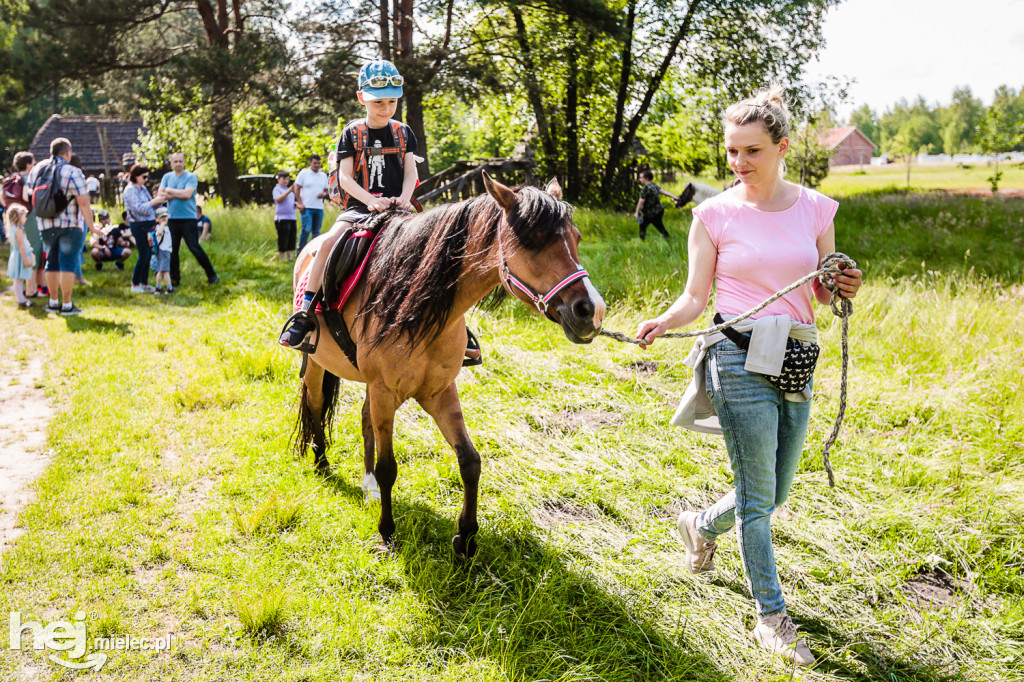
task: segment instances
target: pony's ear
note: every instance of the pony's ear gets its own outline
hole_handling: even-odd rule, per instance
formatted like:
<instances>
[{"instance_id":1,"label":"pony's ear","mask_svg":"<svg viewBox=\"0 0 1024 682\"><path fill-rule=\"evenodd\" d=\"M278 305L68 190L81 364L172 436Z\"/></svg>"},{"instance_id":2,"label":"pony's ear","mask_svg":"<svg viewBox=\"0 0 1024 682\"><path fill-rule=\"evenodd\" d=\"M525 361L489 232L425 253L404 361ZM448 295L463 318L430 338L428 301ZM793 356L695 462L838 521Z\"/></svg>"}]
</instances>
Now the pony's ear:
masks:
<instances>
[{"instance_id":1,"label":"pony's ear","mask_svg":"<svg viewBox=\"0 0 1024 682\"><path fill-rule=\"evenodd\" d=\"M499 182L493 179L486 171L482 171L482 176L486 190L506 212L510 212L515 208L517 201L514 193L511 189Z\"/></svg>"},{"instance_id":2,"label":"pony's ear","mask_svg":"<svg viewBox=\"0 0 1024 682\"><path fill-rule=\"evenodd\" d=\"M561 187L558 182L557 177L553 177L546 186L545 190L559 200L562 200L563 196L563 192Z\"/></svg>"}]
</instances>

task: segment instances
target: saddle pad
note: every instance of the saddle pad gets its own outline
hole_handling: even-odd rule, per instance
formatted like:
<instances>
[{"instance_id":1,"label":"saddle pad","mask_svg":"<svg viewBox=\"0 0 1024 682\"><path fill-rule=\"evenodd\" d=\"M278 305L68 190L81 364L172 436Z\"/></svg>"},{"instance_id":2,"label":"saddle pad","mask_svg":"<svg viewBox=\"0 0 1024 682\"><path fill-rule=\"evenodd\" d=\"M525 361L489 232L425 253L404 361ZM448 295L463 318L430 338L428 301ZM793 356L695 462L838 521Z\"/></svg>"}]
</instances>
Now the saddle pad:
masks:
<instances>
[{"instance_id":1,"label":"saddle pad","mask_svg":"<svg viewBox=\"0 0 1024 682\"><path fill-rule=\"evenodd\" d=\"M340 312L350 296L360 281L366 269L380 233L374 236L365 256L357 268L344 280L339 289L339 295L336 301L328 302L328 307ZM299 279L299 285L294 292L293 311L298 311L301 307L303 297L312 268L312 264L315 259L312 258ZM365 238L374 234L368 230L361 230L353 233L349 238ZM323 313L323 304L319 302L314 312L318 314Z\"/></svg>"}]
</instances>

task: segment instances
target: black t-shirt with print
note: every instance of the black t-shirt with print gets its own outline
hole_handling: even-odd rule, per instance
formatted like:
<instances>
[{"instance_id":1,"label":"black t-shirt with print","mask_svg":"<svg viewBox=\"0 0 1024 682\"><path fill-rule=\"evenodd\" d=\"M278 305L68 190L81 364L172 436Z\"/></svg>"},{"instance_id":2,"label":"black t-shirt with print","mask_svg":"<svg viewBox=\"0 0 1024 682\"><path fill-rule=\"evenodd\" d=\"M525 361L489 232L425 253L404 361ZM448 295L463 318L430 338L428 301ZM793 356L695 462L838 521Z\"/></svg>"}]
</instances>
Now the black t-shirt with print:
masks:
<instances>
[{"instance_id":1,"label":"black t-shirt with print","mask_svg":"<svg viewBox=\"0 0 1024 682\"><path fill-rule=\"evenodd\" d=\"M404 169L398 154L386 154L375 156L370 152L374 147L385 148L397 147L397 141L393 139L390 123L380 129L368 128L367 143L367 190L376 197L397 197L401 196L404 177ZM356 156L356 139L355 128L360 121L354 121L346 126L338 140L338 160ZM406 140L406 153L415 153L417 149L417 140L411 128L403 123L401 124ZM349 208L367 210L365 205L353 196L349 203ZM355 180L362 185L363 173L356 174Z\"/></svg>"}]
</instances>

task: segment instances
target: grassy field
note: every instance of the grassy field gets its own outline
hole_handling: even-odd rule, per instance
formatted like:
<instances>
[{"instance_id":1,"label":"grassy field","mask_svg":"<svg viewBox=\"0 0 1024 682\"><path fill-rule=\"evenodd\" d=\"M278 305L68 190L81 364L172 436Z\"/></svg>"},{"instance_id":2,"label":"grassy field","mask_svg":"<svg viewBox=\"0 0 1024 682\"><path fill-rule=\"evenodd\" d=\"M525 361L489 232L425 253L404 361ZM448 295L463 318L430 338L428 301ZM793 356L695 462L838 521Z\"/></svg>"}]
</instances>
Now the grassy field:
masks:
<instances>
[{"instance_id":1,"label":"grassy field","mask_svg":"<svg viewBox=\"0 0 1024 682\"><path fill-rule=\"evenodd\" d=\"M907 191L906 166L900 162L885 166L841 167L832 170L819 189L830 196L850 196L865 192L890 191ZM946 190L958 192L983 190L990 191L990 185L987 179L993 173L993 169L982 164L976 164L968 168L958 167L954 164L939 164L919 165L915 163L911 166L910 189L915 191ZM1000 170L1004 172L999 184L1000 190L1024 190L1024 168L1021 164L1001 163ZM689 178L680 178L675 182L665 183L665 187L674 193L678 192ZM695 179L718 188L722 185L722 181L709 176Z\"/></svg>"},{"instance_id":2,"label":"grassy field","mask_svg":"<svg viewBox=\"0 0 1024 682\"><path fill-rule=\"evenodd\" d=\"M833 170L822 184L821 191L831 195L848 195L867 190L878 190L892 187L907 188L906 167L905 163L894 163L886 166L842 167ZM982 164L974 164L967 167L959 167L955 164L935 164L919 165L911 164L910 177L910 187L915 189L972 190L977 189L990 190L989 176L993 174L995 168ZM1003 173L998 187L1005 190L1024 188L1024 165L1005 162L998 167Z\"/></svg>"},{"instance_id":3,"label":"grassy field","mask_svg":"<svg viewBox=\"0 0 1024 682\"><path fill-rule=\"evenodd\" d=\"M486 364L459 377L465 415L482 459L480 552L469 565L454 563L449 545L462 493L457 464L433 424L418 407L403 407L396 420L398 552L385 557L375 553L377 506L362 501L358 384L343 387L331 453L334 476L321 478L291 452L299 358L273 342L288 309L290 271L276 262L269 211L214 211L215 236L208 249L224 283L208 289L192 257L184 254L184 287L175 297L130 296L127 271L87 272L94 284L77 298L86 315L73 318L17 311L8 295L0 306L0 358L9 367L41 354L48 358L44 384L57 410L47 438L53 459L21 521L26 533L2 559L0 608L46 624L84 612L88 636L174 637L170 651L113 651L100 673L67 672L27 645L0 658L2 679L191 680L856 680L1021 680L1024 662L1024 403L1019 387L1024 366L1024 201L873 193L844 200L837 222L839 248L857 260L868 276L851 324L852 402L833 457L839 487L827 488L819 448L835 417L839 386L839 323L823 308L818 322L824 340L810 433L789 504L777 512L774 527L781 579L791 612L821 661L812 671L794 671L747 641L754 619L733 537L722 541L716 576L697 578L684 571L673 518L680 509L705 505L731 487L722 440L667 427L668 419L690 376L683 342L661 342L646 353L602 339L578 347L520 304L472 314L471 325L484 343ZM638 240L630 216L579 210L583 260L609 303L608 328L627 331L676 297L685 278L684 210L667 214L673 240Z\"/></svg>"}]
</instances>

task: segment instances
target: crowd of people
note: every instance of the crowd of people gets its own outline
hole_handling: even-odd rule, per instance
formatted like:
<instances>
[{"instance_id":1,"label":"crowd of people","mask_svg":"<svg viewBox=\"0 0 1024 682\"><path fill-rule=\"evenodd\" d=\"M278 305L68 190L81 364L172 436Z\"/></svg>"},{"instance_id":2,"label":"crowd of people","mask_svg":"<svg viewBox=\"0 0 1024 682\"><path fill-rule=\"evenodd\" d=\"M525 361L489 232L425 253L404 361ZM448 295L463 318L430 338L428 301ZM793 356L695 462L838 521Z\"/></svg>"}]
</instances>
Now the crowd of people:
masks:
<instances>
[{"instance_id":1,"label":"crowd of people","mask_svg":"<svg viewBox=\"0 0 1024 682\"><path fill-rule=\"evenodd\" d=\"M216 284L220 279L200 243L211 235L213 225L196 202L197 176L185 169L184 155L178 152L170 156L171 172L164 175L155 195L146 187L150 169L137 163L127 173L128 182L122 195L125 207L119 224L113 225L107 209L93 210L93 203L99 199L99 182L93 177L86 178L69 140L59 137L50 143L50 158L38 163L29 151L15 154L13 172L4 180L0 203L4 211L4 238L10 235L11 250L7 272L12 281L18 307L30 308L35 298L47 299L46 310L66 315L82 313L73 298L74 286L88 285L82 269L87 251L98 271L109 262L122 271L133 254L137 256L131 279L131 292L171 294L180 286L180 245L183 240L205 273L208 284ZM34 207L39 194L51 192L56 210L43 217ZM156 287L149 285L150 270L156 273Z\"/></svg>"},{"instance_id":2,"label":"crowd of people","mask_svg":"<svg viewBox=\"0 0 1024 682\"><path fill-rule=\"evenodd\" d=\"M0 225L0 240L11 242L7 276L15 281L15 297L20 308L32 307L34 299L47 299L46 309L70 315L82 312L71 298L75 286L90 285L82 270L86 255L100 272L109 263L119 270L131 269L130 292L173 294L181 284L180 254L182 242L203 270L209 285L221 280L202 244L212 237L212 222L196 199L199 178L186 168L182 152L169 155L170 168L153 191L149 182L151 170L141 163L117 175L119 194L124 206L120 222L114 224L107 209L94 210L93 205L101 199L101 182L95 175L84 176L80 160L65 137L52 141L50 158L38 162L29 151L16 153L11 173L4 179L0 205L4 212ZM322 169L321 156L313 154L292 184L290 171L279 171L273 193L278 262L291 263L304 246L321 233L329 177ZM39 181L39 170L56 163L60 192L68 203L56 218L40 218L32 208L32 193Z\"/></svg>"}]
</instances>

